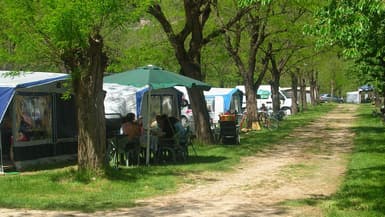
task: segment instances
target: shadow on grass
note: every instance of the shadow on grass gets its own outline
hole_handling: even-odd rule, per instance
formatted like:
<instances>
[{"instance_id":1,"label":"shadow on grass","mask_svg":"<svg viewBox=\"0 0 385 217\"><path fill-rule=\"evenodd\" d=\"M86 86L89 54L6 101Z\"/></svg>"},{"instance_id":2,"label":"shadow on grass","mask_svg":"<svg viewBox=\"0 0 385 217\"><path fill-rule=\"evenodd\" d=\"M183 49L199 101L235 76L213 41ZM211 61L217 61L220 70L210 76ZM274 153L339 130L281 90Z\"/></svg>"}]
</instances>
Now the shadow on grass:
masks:
<instances>
[{"instance_id":1,"label":"shadow on grass","mask_svg":"<svg viewBox=\"0 0 385 217\"><path fill-rule=\"evenodd\" d=\"M385 195L385 165L379 166L352 170L351 169L347 177L347 180L343 186L340 192L335 195L334 200L336 200L336 206L340 209L367 210L371 210L380 213L385 213L385 205L384 201Z\"/></svg>"},{"instance_id":2,"label":"shadow on grass","mask_svg":"<svg viewBox=\"0 0 385 217\"><path fill-rule=\"evenodd\" d=\"M192 155L194 156L189 156L188 160L185 162L181 162L181 164L195 164L212 163L217 163L227 159L226 157L218 156L204 156Z\"/></svg>"},{"instance_id":3,"label":"shadow on grass","mask_svg":"<svg viewBox=\"0 0 385 217\"><path fill-rule=\"evenodd\" d=\"M237 163L242 156L252 155L260 151L290 134L293 129L297 127L303 127L316 117L306 114L295 116L281 122L279 130L273 131L269 131L265 130L241 134L241 145L199 145L195 146L198 153L196 156L192 150L187 161L175 164L167 163L158 165L131 167L122 167L119 169L108 169L103 177L95 177L91 174L83 173L79 173L75 166L65 170L54 171L47 173L37 174L36 177L23 177L18 180L19 176L15 177L18 189L29 189L30 183L39 183L41 189L31 189L27 191L18 190L18 192L22 191L21 195L28 195L32 196L28 198L23 197L21 200L15 196L14 205L5 198L0 200L0 204L10 207L14 206L25 207L24 206L47 209L55 209L78 210L86 212L90 212L103 209L112 209L120 207L129 207L133 205L133 200L163 193L166 191L172 191L179 182L191 181L185 174L198 173L205 171L215 171L229 169L233 165ZM40 199L42 194L47 195L48 201L44 198L40 201L33 197L36 193L37 190ZM8 187L9 191L4 194L16 195L12 189ZM63 166L50 165L50 169L59 168ZM330 107L323 106L323 109L330 109ZM48 185L51 189L47 189L46 185ZM306 203L313 203L309 201Z\"/></svg>"},{"instance_id":4,"label":"shadow on grass","mask_svg":"<svg viewBox=\"0 0 385 217\"><path fill-rule=\"evenodd\" d=\"M330 200L337 211L331 212L331 216L382 216L385 212L385 205L384 201L385 195L385 129L381 122L375 119L370 112L370 107L361 109L357 126L351 129L356 133L354 144L355 142L355 147L346 177L340 189Z\"/></svg>"},{"instance_id":5,"label":"shadow on grass","mask_svg":"<svg viewBox=\"0 0 385 217\"><path fill-rule=\"evenodd\" d=\"M369 133L373 134L374 133L376 134L385 133L385 128L372 126L359 126L357 127L352 127L351 129L357 133Z\"/></svg>"},{"instance_id":6,"label":"shadow on grass","mask_svg":"<svg viewBox=\"0 0 385 217\"><path fill-rule=\"evenodd\" d=\"M297 207L302 206L317 206L323 202L324 201L330 199L330 196L320 195L309 195L309 197L308 198L289 200L284 201L280 203L278 204L280 205Z\"/></svg>"},{"instance_id":7,"label":"shadow on grass","mask_svg":"<svg viewBox=\"0 0 385 217\"><path fill-rule=\"evenodd\" d=\"M172 166L190 166L202 164L216 164L229 158L220 156L197 156L193 155L189 156L187 160L175 163L168 162L166 163L161 163L148 166L126 167L122 167L117 169L115 168L108 168L106 171L106 178L110 180L117 180L134 181L140 178L141 179L146 176L151 176L155 174L160 176L167 175L177 175L180 173Z\"/></svg>"}]
</instances>

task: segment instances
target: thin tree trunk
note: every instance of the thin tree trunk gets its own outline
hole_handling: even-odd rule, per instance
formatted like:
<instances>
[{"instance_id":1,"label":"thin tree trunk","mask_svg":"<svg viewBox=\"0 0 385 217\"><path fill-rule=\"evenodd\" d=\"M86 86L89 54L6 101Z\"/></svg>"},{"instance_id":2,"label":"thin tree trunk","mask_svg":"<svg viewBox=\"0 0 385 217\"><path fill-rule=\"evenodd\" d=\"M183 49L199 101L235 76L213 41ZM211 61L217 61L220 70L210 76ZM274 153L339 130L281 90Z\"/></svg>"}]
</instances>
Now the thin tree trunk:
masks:
<instances>
[{"instance_id":1,"label":"thin tree trunk","mask_svg":"<svg viewBox=\"0 0 385 217\"><path fill-rule=\"evenodd\" d=\"M246 98L247 104L246 102L247 120L247 128L250 129L252 128L252 122L256 120L257 114L256 112L258 108L257 107L256 90L254 84L253 78L248 77L250 76L244 76L248 78L244 79L245 89ZM250 73L245 74L248 75L250 75Z\"/></svg>"},{"instance_id":2,"label":"thin tree trunk","mask_svg":"<svg viewBox=\"0 0 385 217\"><path fill-rule=\"evenodd\" d=\"M298 106L297 102L298 100L298 78L296 73L292 72L291 74L291 78L292 96L292 104L291 111L292 109L292 114L297 114L299 109ZM299 70L300 69L297 69L297 73Z\"/></svg>"},{"instance_id":3,"label":"thin tree trunk","mask_svg":"<svg viewBox=\"0 0 385 217\"><path fill-rule=\"evenodd\" d=\"M314 74L316 74L315 70L313 70L311 71L310 80L310 93L311 101L311 105L316 105L316 98L315 91L317 83L316 79L316 75Z\"/></svg>"},{"instance_id":4,"label":"thin tree trunk","mask_svg":"<svg viewBox=\"0 0 385 217\"><path fill-rule=\"evenodd\" d=\"M301 107L302 109L300 110L304 111L307 110L306 92L306 81L305 79L301 79L300 89L301 103Z\"/></svg>"},{"instance_id":5,"label":"thin tree trunk","mask_svg":"<svg viewBox=\"0 0 385 217\"><path fill-rule=\"evenodd\" d=\"M279 92L280 80L280 76L281 72L276 63L275 57L272 54L270 58L272 67L271 69L272 79L274 79L270 82L272 95L273 107L273 111L274 113L278 113L280 109L280 97Z\"/></svg>"}]
</instances>

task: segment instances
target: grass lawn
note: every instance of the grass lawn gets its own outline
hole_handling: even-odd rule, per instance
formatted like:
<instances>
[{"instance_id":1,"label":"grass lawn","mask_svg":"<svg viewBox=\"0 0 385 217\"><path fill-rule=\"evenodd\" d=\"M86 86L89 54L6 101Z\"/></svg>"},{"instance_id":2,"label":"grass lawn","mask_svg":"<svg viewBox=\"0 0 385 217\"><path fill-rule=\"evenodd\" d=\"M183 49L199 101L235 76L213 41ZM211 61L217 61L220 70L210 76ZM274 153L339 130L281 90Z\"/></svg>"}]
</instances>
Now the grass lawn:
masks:
<instances>
[{"instance_id":1,"label":"grass lawn","mask_svg":"<svg viewBox=\"0 0 385 217\"><path fill-rule=\"evenodd\" d=\"M334 104L323 104L316 107L312 107L304 113L289 117L280 124L280 128L275 131L263 130L241 134L241 145L215 145L195 144L197 155L190 151L191 157L183 164L130 167L123 167L119 170L110 169L104 177L94 177L88 174L77 172L76 166L67 166L54 169L43 169L32 172L24 172L19 174L0 176L0 190L2 197L0 197L0 207L7 207L11 208L18 207L37 209L76 210L91 212L98 210L132 206L135 200L175 191L180 184L187 183L194 183L193 175L209 171L222 171L229 170L238 163L241 157L254 154L271 144L276 142L288 135L294 128L305 125L333 108ZM375 171L380 179L380 167ZM337 207L339 203L331 203ZM382 204L378 204L384 210Z\"/></svg>"},{"instance_id":2,"label":"grass lawn","mask_svg":"<svg viewBox=\"0 0 385 217\"><path fill-rule=\"evenodd\" d=\"M367 104L361 106L359 112L359 117L353 130L356 134L354 142L354 150L350 160L347 173L344 181L338 192L331 198L323 202L322 205L329 217L370 217L385 216L385 126L382 122L379 117L372 117L372 105Z\"/></svg>"}]
</instances>

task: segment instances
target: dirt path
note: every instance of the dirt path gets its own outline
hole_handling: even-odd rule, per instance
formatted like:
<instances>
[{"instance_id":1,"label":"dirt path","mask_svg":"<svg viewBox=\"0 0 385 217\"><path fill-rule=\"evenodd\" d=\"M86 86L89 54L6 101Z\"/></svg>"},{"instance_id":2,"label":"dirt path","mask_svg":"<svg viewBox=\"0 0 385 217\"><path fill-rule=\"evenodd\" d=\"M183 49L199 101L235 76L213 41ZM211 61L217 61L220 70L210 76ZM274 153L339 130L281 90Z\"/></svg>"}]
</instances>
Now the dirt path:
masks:
<instances>
[{"instance_id":1,"label":"dirt path","mask_svg":"<svg viewBox=\"0 0 385 217\"><path fill-rule=\"evenodd\" d=\"M74 212L36 211L0 209L0 216L10 216L14 217L29 216L65 217L70 216L127 216L144 217L161 216L184 217L199 216L206 217L234 217L257 216L269 217L308 216L323 216L320 209L302 204L298 206L285 206L283 202L293 200L300 201L305 199L314 201L330 195L335 192L344 174L348 155L350 153L353 135L348 128L352 126L353 116L356 109L356 105L341 104L333 111L308 126L298 129L288 138L283 143L275 145L272 149L267 150L254 156L243 159L241 164L232 173L213 173L203 174L197 177L199 185L185 187L175 194L138 201L138 207L127 209L122 209L112 212L106 211L89 214Z\"/></svg>"}]
</instances>

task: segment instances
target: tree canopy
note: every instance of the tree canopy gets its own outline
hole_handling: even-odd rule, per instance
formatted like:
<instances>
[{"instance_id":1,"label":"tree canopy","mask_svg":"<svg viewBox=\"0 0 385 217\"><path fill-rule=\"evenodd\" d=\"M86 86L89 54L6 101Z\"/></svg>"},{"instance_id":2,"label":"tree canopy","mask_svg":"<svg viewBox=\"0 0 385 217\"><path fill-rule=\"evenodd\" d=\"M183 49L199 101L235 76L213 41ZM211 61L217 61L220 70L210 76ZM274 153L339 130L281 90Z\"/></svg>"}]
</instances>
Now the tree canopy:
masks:
<instances>
[{"instance_id":1,"label":"tree canopy","mask_svg":"<svg viewBox=\"0 0 385 217\"><path fill-rule=\"evenodd\" d=\"M380 0L365 1L357 0L345 0L339 1L333 0L316 13L316 24L315 28L311 30L315 35L319 36L319 45L336 45L342 48L342 53L345 57L354 59L362 76L367 81L376 83L382 90L385 79L384 71L385 73L385 38L383 37L385 33L385 2Z\"/></svg>"},{"instance_id":2,"label":"tree canopy","mask_svg":"<svg viewBox=\"0 0 385 217\"><path fill-rule=\"evenodd\" d=\"M103 78L107 65L108 57L104 45L104 38L119 28L139 19L145 8L147 1L105 0L101 1L87 0L77 0L71 1L61 0L21 1L5 0L0 5L2 12L1 17L3 28L1 32L3 49L1 54L5 56L11 70L33 70L40 67L38 63L45 62L51 66L56 66L57 71L71 73L71 85L77 108L78 126L78 167L82 170L100 171L104 166L105 160L105 134L104 103ZM30 63L36 63L31 68Z\"/></svg>"}]
</instances>

